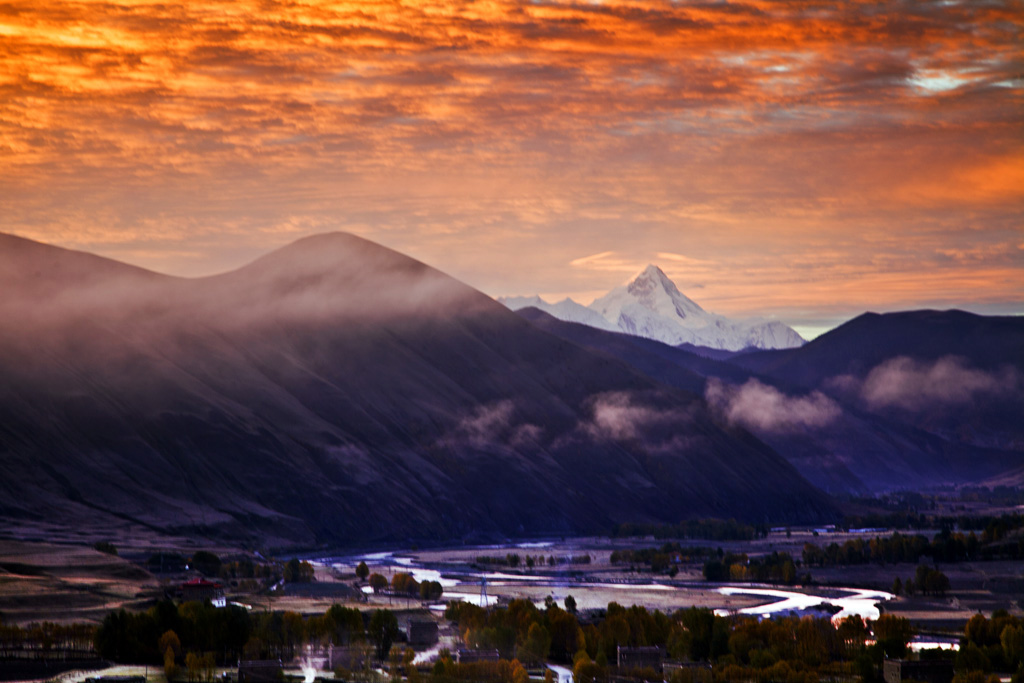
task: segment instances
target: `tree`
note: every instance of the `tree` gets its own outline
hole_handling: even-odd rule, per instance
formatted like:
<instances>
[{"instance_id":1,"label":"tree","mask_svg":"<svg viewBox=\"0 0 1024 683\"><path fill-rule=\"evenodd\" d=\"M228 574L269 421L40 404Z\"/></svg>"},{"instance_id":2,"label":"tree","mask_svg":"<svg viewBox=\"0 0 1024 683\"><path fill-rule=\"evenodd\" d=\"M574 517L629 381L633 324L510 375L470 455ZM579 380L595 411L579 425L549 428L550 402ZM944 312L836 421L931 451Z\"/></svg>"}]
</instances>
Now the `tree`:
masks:
<instances>
[{"instance_id":1,"label":"tree","mask_svg":"<svg viewBox=\"0 0 1024 683\"><path fill-rule=\"evenodd\" d=\"M796 583L796 567L792 560L786 560L782 566L781 574L782 582L787 585L792 585Z\"/></svg>"},{"instance_id":2,"label":"tree","mask_svg":"<svg viewBox=\"0 0 1024 683\"><path fill-rule=\"evenodd\" d=\"M169 648L175 657L180 656L181 650L181 643L179 638L175 631L171 630L168 630L163 633L158 642L158 650L165 653Z\"/></svg>"},{"instance_id":3,"label":"tree","mask_svg":"<svg viewBox=\"0 0 1024 683\"><path fill-rule=\"evenodd\" d=\"M944 596L950 589L950 582L947 576L936 568L928 572L925 578L925 587L924 592L936 595Z\"/></svg>"},{"instance_id":4,"label":"tree","mask_svg":"<svg viewBox=\"0 0 1024 683\"><path fill-rule=\"evenodd\" d=\"M375 646L377 659L382 662L389 654L392 644L399 635L399 630L397 618L390 610L376 610L370 620L368 634Z\"/></svg>"},{"instance_id":5,"label":"tree","mask_svg":"<svg viewBox=\"0 0 1024 683\"><path fill-rule=\"evenodd\" d=\"M893 584L892 589L893 594L898 596L902 594L903 587L901 579L897 576L894 580Z\"/></svg>"},{"instance_id":6,"label":"tree","mask_svg":"<svg viewBox=\"0 0 1024 683\"><path fill-rule=\"evenodd\" d=\"M388 579L379 573L372 573L369 577L369 583L374 593L379 593L388 587Z\"/></svg>"},{"instance_id":7,"label":"tree","mask_svg":"<svg viewBox=\"0 0 1024 683\"><path fill-rule=\"evenodd\" d=\"M568 661L579 648L579 624L574 616L555 606L548 610L548 628L551 635L551 656L561 661Z\"/></svg>"},{"instance_id":8,"label":"tree","mask_svg":"<svg viewBox=\"0 0 1024 683\"><path fill-rule=\"evenodd\" d=\"M983 650L979 646L972 642L968 642L966 646L961 648L956 657L955 662L955 666L957 670L966 672L981 671L989 671L991 667L991 662Z\"/></svg>"},{"instance_id":9,"label":"tree","mask_svg":"<svg viewBox=\"0 0 1024 683\"><path fill-rule=\"evenodd\" d=\"M437 600L441 598L443 594L443 586L438 581L425 581L419 584L420 599L425 600Z\"/></svg>"},{"instance_id":10,"label":"tree","mask_svg":"<svg viewBox=\"0 0 1024 683\"><path fill-rule=\"evenodd\" d=\"M341 645L363 640L365 629L361 612L357 609L344 607L334 603L325 613L325 617L333 624L332 642L337 645Z\"/></svg>"},{"instance_id":11,"label":"tree","mask_svg":"<svg viewBox=\"0 0 1024 683\"><path fill-rule=\"evenodd\" d=\"M369 569L364 560L357 565L355 572L357 577L361 581L365 581L369 575Z\"/></svg>"},{"instance_id":12,"label":"tree","mask_svg":"<svg viewBox=\"0 0 1024 683\"><path fill-rule=\"evenodd\" d=\"M577 604L575 598L571 595L567 595L564 601L566 611L572 614L576 614L577 608Z\"/></svg>"},{"instance_id":13,"label":"tree","mask_svg":"<svg viewBox=\"0 0 1024 683\"><path fill-rule=\"evenodd\" d=\"M1000 636L1000 642L1007 662L1013 669L1024 661L1024 626L1020 625L1008 625L1004 627Z\"/></svg>"},{"instance_id":14,"label":"tree","mask_svg":"<svg viewBox=\"0 0 1024 683\"><path fill-rule=\"evenodd\" d=\"M296 558L292 558L285 566L283 576L285 581L291 583L307 583L314 580L314 567L307 561L300 561Z\"/></svg>"},{"instance_id":15,"label":"tree","mask_svg":"<svg viewBox=\"0 0 1024 683\"><path fill-rule=\"evenodd\" d=\"M175 661L175 655L173 650L171 647L167 647L164 653L164 672L168 680L173 680L177 674L177 667Z\"/></svg>"},{"instance_id":16,"label":"tree","mask_svg":"<svg viewBox=\"0 0 1024 683\"><path fill-rule=\"evenodd\" d=\"M392 577L391 584L392 588L396 593L413 595L419 593L419 585L411 574L404 572L398 572Z\"/></svg>"},{"instance_id":17,"label":"tree","mask_svg":"<svg viewBox=\"0 0 1024 683\"><path fill-rule=\"evenodd\" d=\"M200 659L200 668L203 674L204 680L208 683L212 681L214 672L216 667L216 662L213 653L205 653Z\"/></svg>"},{"instance_id":18,"label":"tree","mask_svg":"<svg viewBox=\"0 0 1024 683\"><path fill-rule=\"evenodd\" d=\"M874 631L877 643L887 657L903 657L906 653L907 645L913 635L913 631L910 622L907 618L884 614L874 623Z\"/></svg>"},{"instance_id":19,"label":"tree","mask_svg":"<svg viewBox=\"0 0 1024 683\"><path fill-rule=\"evenodd\" d=\"M208 577L214 577L219 574L221 566L221 561L217 555L207 551L199 550L194 553L192 559L192 567Z\"/></svg>"},{"instance_id":20,"label":"tree","mask_svg":"<svg viewBox=\"0 0 1024 683\"><path fill-rule=\"evenodd\" d=\"M199 680L201 665L201 660L195 653L189 652L186 656L185 661L188 677L188 682L193 683Z\"/></svg>"},{"instance_id":21,"label":"tree","mask_svg":"<svg viewBox=\"0 0 1024 683\"><path fill-rule=\"evenodd\" d=\"M518 649L518 659L525 663L530 665L542 663L547 659L550 653L551 645L551 636L547 629L540 624L536 622L530 625L526 638L522 644Z\"/></svg>"},{"instance_id":22,"label":"tree","mask_svg":"<svg viewBox=\"0 0 1024 683\"><path fill-rule=\"evenodd\" d=\"M868 630L862 619L859 615L851 615L842 620L837 629L837 635L849 657L860 651L868 634Z\"/></svg>"}]
</instances>

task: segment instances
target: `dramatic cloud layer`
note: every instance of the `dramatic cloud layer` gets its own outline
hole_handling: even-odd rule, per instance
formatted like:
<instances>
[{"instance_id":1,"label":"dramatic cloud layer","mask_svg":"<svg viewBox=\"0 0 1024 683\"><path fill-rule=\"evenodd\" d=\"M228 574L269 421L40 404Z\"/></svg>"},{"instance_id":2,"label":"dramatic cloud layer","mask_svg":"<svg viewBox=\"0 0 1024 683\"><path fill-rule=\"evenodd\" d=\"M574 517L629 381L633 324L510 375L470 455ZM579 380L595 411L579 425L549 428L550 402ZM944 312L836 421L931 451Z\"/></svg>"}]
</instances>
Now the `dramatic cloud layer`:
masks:
<instances>
[{"instance_id":1,"label":"dramatic cloud layer","mask_svg":"<svg viewBox=\"0 0 1024 683\"><path fill-rule=\"evenodd\" d=\"M705 394L708 403L730 421L757 431L776 432L789 432L826 426L840 416L841 410L835 402L820 392L814 391L804 396L790 397L773 387L765 385L755 379L750 379L740 387L730 385L713 378L707 382Z\"/></svg>"},{"instance_id":2,"label":"dramatic cloud layer","mask_svg":"<svg viewBox=\"0 0 1024 683\"><path fill-rule=\"evenodd\" d=\"M224 269L306 233L347 229L424 259L493 294L595 295L654 260L707 308L729 314L764 312L814 326L861 311L924 305L1019 311L1022 298L1024 147L1019 116L1024 104L1020 42L1024 19L1018 2L736 2L603 2L313 3L284 1L160 3L21 0L0 10L0 230L102 253L168 272L193 275Z\"/></svg>"}]
</instances>

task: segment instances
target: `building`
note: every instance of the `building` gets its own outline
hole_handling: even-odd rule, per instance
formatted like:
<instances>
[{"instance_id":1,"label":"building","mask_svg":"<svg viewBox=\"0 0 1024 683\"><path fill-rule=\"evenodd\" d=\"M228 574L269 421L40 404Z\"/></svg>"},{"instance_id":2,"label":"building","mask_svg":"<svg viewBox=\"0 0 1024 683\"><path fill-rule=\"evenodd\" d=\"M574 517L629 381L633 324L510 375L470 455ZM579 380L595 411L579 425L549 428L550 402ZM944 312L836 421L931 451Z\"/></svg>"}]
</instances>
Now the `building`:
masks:
<instances>
[{"instance_id":1,"label":"building","mask_svg":"<svg viewBox=\"0 0 1024 683\"><path fill-rule=\"evenodd\" d=\"M439 641L438 626L436 622L428 620L417 620L409 619L407 626L407 636L408 644L413 647L429 647L435 645Z\"/></svg>"},{"instance_id":2,"label":"building","mask_svg":"<svg viewBox=\"0 0 1024 683\"><path fill-rule=\"evenodd\" d=\"M491 650L463 649L456 650L456 663L488 662L496 662L500 660L500 654L497 649Z\"/></svg>"},{"instance_id":3,"label":"building","mask_svg":"<svg viewBox=\"0 0 1024 683\"><path fill-rule=\"evenodd\" d=\"M180 589L182 600L186 602L193 601L204 602L209 599L215 607L226 607L226 599L223 587L219 584L207 580L203 578L196 578L181 584Z\"/></svg>"},{"instance_id":4,"label":"building","mask_svg":"<svg viewBox=\"0 0 1024 683\"><path fill-rule=\"evenodd\" d=\"M904 681L917 681L921 683L951 683L954 675L953 660L892 660L886 659L883 664L883 677L886 683L900 683Z\"/></svg>"},{"instance_id":5,"label":"building","mask_svg":"<svg viewBox=\"0 0 1024 683\"><path fill-rule=\"evenodd\" d=\"M625 671L639 669L652 669L659 672L662 670L663 652L660 647L621 647L617 648L617 666L620 671Z\"/></svg>"},{"instance_id":6,"label":"building","mask_svg":"<svg viewBox=\"0 0 1024 683\"><path fill-rule=\"evenodd\" d=\"M238 666L238 683L275 683L283 679L283 666L281 660L276 660L240 660Z\"/></svg>"}]
</instances>

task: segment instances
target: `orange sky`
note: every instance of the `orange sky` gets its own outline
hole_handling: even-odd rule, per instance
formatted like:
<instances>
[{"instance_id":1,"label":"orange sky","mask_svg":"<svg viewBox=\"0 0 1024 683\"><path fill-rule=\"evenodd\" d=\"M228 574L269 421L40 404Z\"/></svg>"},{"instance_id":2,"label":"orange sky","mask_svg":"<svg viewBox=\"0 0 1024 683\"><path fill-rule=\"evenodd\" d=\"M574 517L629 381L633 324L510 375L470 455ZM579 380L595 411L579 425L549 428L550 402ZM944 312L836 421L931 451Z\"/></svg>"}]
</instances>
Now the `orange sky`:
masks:
<instances>
[{"instance_id":1,"label":"orange sky","mask_svg":"<svg viewBox=\"0 0 1024 683\"><path fill-rule=\"evenodd\" d=\"M776 316L805 330L827 326L865 310L952 306L985 312L1024 311L1024 2L464 2L108 2L27 0L0 5L0 231L100 253L164 272L191 275L222 271L308 233L349 230L426 261L493 295L539 293L588 301L650 262L659 263L693 299L719 314Z\"/></svg>"}]
</instances>

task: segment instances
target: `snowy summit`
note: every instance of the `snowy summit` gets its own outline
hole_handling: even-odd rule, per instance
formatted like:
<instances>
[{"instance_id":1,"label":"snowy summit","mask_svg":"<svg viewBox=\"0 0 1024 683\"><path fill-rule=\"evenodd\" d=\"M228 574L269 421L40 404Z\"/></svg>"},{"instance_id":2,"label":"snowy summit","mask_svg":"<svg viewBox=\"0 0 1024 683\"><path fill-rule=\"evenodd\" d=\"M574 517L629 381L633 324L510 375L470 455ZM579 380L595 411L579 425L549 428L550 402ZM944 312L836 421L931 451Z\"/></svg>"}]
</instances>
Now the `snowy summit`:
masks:
<instances>
[{"instance_id":1,"label":"snowy summit","mask_svg":"<svg viewBox=\"0 0 1024 683\"><path fill-rule=\"evenodd\" d=\"M799 347L805 342L793 329L778 321L736 321L708 312L682 293L659 267L649 264L643 271L625 284L612 290L586 307L568 298L552 305L538 297L503 297L498 300L514 311L531 305L561 320L585 324L602 329L622 332L663 342L674 346L687 343L716 349L738 351L746 348L773 349Z\"/></svg>"}]
</instances>

